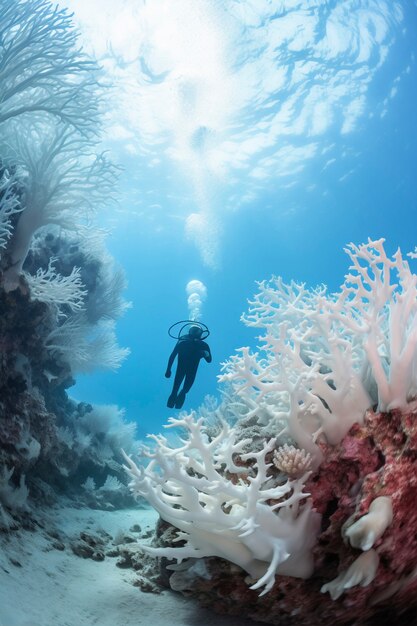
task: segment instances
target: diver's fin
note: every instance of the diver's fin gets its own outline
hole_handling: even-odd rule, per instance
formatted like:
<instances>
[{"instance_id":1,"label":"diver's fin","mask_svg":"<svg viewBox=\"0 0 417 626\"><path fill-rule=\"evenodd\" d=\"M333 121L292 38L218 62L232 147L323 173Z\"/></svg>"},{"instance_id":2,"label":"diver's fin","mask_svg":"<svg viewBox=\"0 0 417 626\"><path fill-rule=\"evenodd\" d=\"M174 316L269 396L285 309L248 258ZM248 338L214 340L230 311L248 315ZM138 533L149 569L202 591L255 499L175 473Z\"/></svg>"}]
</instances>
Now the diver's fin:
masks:
<instances>
[{"instance_id":1,"label":"diver's fin","mask_svg":"<svg viewBox=\"0 0 417 626\"><path fill-rule=\"evenodd\" d=\"M174 408L176 405L177 398L175 394L171 394L169 398L168 397L167 406L169 408Z\"/></svg>"},{"instance_id":2,"label":"diver's fin","mask_svg":"<svg viewBox=\"0 0 417 626\"><path fill-rule=\"evenodd\" d=\"M183 405L185 400L186 394L184 391L185 390L181 390L177 397L176 401L175 402L175 408L182 408Z\"/></svg>"}]
</instances>

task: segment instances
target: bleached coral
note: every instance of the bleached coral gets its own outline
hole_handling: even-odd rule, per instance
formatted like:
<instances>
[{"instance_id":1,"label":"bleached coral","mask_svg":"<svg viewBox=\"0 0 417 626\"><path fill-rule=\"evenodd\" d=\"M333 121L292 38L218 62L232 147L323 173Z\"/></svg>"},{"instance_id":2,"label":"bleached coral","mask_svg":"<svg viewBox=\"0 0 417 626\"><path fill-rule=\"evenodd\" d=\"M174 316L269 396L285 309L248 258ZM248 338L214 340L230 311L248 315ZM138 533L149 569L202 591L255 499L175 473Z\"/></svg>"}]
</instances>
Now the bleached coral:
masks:
<instances>
[{"instance_id":1,"label":"bleached coral","mask_svg":"<svg viewBox=\"0 0 417 626\"><path fill-rule=\"evenodd\" d=\"M379 496L371 503L368 513L359 518L356 522L347 529L344 534L348 539L352 547L361 549L365 551L370 549L375 543L384 533L386 529L391 523L393 519L392 498L385 496Z\"/></svg>"},{"instance_id":2,"label":"bleached coral","mask_svg":"<svg viewBox=\"0 0 417 626\"><path fill-rule=\"evenodd\" d=\"M375 578L379 563L379 557L376 551L372 549L361 554L350 566L346 571L341 573L336 579L322 586L321 591L323 593L329 592L332 600L336 600L347 590L358 585L365 587L369 585Z\"/></svg>"},{"instance_id":3,"label":"bleached coral","mask_svg":"<svg viewBox=\"0 0 417 626\"><path fill-rule=\"evenodd\" d=\"M46 339L46 348L55 356L64 356L73 373L85 373L97 369L117 369L130 352L128 348L120 348L117 344L113 321L94 326L88 323L85 313L79 312L64 320L62 324L51 330Z\"/></svg>"},{"instance_id":4,"label":"bleached coral","mask_svg":"<svg viewBox=\"0 0 417 626\"><path fill-rule=\"evenodd\" d=\"M94 132L98 109L98 99L92 78L96 65L81 52L77 45L77 32L72 28L71 17L66 10L60 10L47 0L32 0L18 1L0 0L0 13L2 17L0 27L0 59L2 90L2 99L0 105L0 124L4 124L17 117L22 118L29 113L35 116L46 115L69 123L85 134Z\"/></svg>"},{"instance_id":5,"label":"bleached coral","mask_svg":"<svg viewBox=\"0 0 417 626\"><path fill-rule=\"evenodd\" d=\"M393 520L392 502L390 497L378 496L370 505L369 512L361 517L344 531L344 535L349 541L352 547L363 550L362 554L354 561L346 571L341 573L338 577L321 588L322 593L329 592L333 600L338 599L345 590L357 585L364 587L369 585L375 579L379 563L379 555L373 547L375 543L384 533Z\"/></svg>"},{"instance_id":6,"label":"bleached coral","mask_svg":"<svg viewBox=\"0 0 417 626\"><path fill-rule=\"evenodd\" d=\"M116 168L104 154L95 154L93 144L69 126L49 122L32 120L30 124L19 124L18 129L12 128L10 132L10 153L18 164L24 176L25 202L9 247L12 264L7 270L4 277L4 283L6 290L13 290L16 286L34 234L42 227L49 224L56 224L66 229L75 230L78 221L88 219L97 208L106 205L113 197L114 186L117 176Z\"/></svg>"},{"instance_id":7,"label":"bleached coral","mask_svg":"<svg viewBox=\"0 0 417 626\"><path fill-rule=\"evenodd\" d=\"M244 320L247 325L262 329L262 346L259 352L252 353L249 348L242 348L224 366L220 381L229 383L245 405L247 418L256 417L280 437L289 436L313 457L313 464L316 468L322 460L322 453L317 443L321 437L332 445L337 444L355 422L362 423L365 412L374 401L374 392L380 411L403 406L417 393L417 280L399 251L389 260L382 239L358 246L351 245L346 249L352 264L339 294L328 294L324 285L310 291L300 284L285 285L280 277L259 284L260 290Z\"/></svg>"},{"instance_id":8,"label":"bleached coral","mask_svg":"<svg viewBox=\"0 0 417 626\"><path fill-rule=\"evenodd\" d=\"M98 367L116 368L129 352L116 346L115 320L127 307L121 295L125 285L124 276L104 247L103 236L91 219L94 213L115 199L118 169L100 149L98 105L102 88L99 84L100 69L76 45L78 36L70 15L48 0L0 0L0 252L1 343L0 358L0 478L2 497L25 497L23 469L26 473L35 502L52 501L55 486L65 484L64 476L78 486L89 472L102 483L107 470L122 476L120 444L132 449L134 429L121 418L104 433L93 433L81 423L88 406L70 401L65 390L73 381L72 374ZM11 516L9 508L2 502L0 506L0 518L6 526ZM123 499L113 493L107 500L131 502L131 496L126 497L127 487L123 487ZM2 467L17 467L13 475L1 476Z\"/></svg>"},{"instance_id":9,"label":"bleached coral","mask_svg":"<svg viewBox=\"0 0 417 626\"><path fill-rule=\"evenodd\" d=\"M79 424L88 432L94 435L107 433L114 425L121 426L123 422L124 411L118 408L117 405L92 405L90 410L85 413L79 420Z\"/></svg>"},{"instance_id":10,"label":"bleached coral","mask_svg":"<svg viewBox=\"0 0 417 626\"><path fill-rule=\"evenodd\" d=\"M82 229L83 235L65 232L57 227L49 227L43 229L34 237L24 269L25 279L29 286L31 300L40 300L46 303L54 321L45 340L45 347L54 357L68 362L73 373L90 371L94 367L116 369L128 354L128 350L118 347L114 330L116 317L123 313L130 304L124 301L121 292L125 285L123 273L114 264L102 241L102 232L93 243L87 229Z\"/></svg>"},{"instance_id":11,"label":"bleached coral","mask_svg":"<svg viewBox=\"0 0 417 626\"><path fill-rule=\"evenodd\" d=\"M54 270L53 265L54 259L51 259L47 270L39 268L35 275L24 273L30 289L30 295L32 300L41 300L59 308L65 305L73 311L82 310L84 307L84 302L87 292L83 287L80 272L80 268L73 268L71 272L68 276L63 276L59 274Z\"/></svg>"},{"instance_id":12,"label":"bleached coral","mask_svg":"<svg viewBox=\"0 0 417 626\"><path fill-rule=\"evenodd\" d=\"M179 447L171 447L165 437L152 436L156 445L154 451L147 451L150 461L147 467L137 467L133 461L125 455L132 480L130 486L134 494L145 497L165 521L179 529L176 541L186 541L185 546L177 548L144 548L149 553L181 561L189 557L219 556L239 565L257 582L252 585L253 590L264 587L263 594L272 589L276 573L306 578L313 572L312 549L320 524L320 516L312 508L308 495L303 489L308 472L296 480L284 479L280 482L268 476L269 467L265 457L276 447L274 438L265 444L260 452L242 453L247 441L236 441L235 431L223 422L221 430L213 439L207 435L202 419L195 420L193 414L180 419L170 418L170 426L185 429L188 438L182 438ZM236 464L238 456L241 463Z\"/></svg>"},{"instance_id":13,"label":"bleached coral","mask_svg":"<svg viewBox=\"0 0 417 626\"><path fill-rule=\"evenodd\" d=\"M18 287L23 266L35 233L45 225L56 224L65 229L76 230L80 221L86 222L96 210L114 199L113 193L118 168L109 161L106 154L97 152L98 138L100 127L98 113L99 95L98 66L77 48L76 43L78 35L66 10L60 10L47 0L18 0L12 3L0 0L1 23L0 28L0 77L2 97L0 104L1 157L18 170L22 191L18 218L14 219L13 232L10 218L17 210L14 197L4 193L0 215L0 247L7 245L10 265L4 269L2 279L4 288L10 292Z\"/></svg>"},{"instance_id":14,"label":"bleached coral","mask_svg":"<svg viewBox=\"0 0 417 626\"><path fill-rule=\"evenodd\" d=\"M110 457L122 448L127 451L130 451L134 445L137 426L136 422L129 422L125 421L125 411L118 408L118 405L92 405L90 410L83 415L78 421L78 433L84 432L96 437L103 442L103 436L105 436L105 443L109 450ZM77 439L81 435L77 434Z\"/></svg>"},{"instance_id":15,"label":"bleached coral","mask_svg":"<svg viewBox=\"0 0 417 626\"><path fill-rule=\"evenodd\" d=\"M348 268L353 271L347 275L337 305L333 307L333 313L338 320L362 346L378 389L378 410L385 411L395 408L404 408L417 389L417 276L411 272L408 262L404 260L399 248L390 260L384 250L384 239L357 246L351 244L346 250L353 264Z\"/></svg>"},{"instance_id":16,"label":"bleached coral","mask_svg":"<svg viewBox=\"0 0 417 626\"><path fill-rule=\"evenodd\" d=\"M137 426L135 422L127 422L124 418L125 413L115 405L90 405L88 410L72 423L71 444L80 454L89 447L90 452L93 452L98 463L107 465L118 473L122 471L121 465L116 463L115 458L120 456L120 447L130 452L134 446Z\"/></svg>"},{"instance_id":17,"label":"bleached coral","mask_svg":"<svg viewBox=\"0 0 417 626\"><path fill-rule=\"evenodd\" d=\"M100 255L101 263L97 276L94 288L89 294L86 312L89 323L94 323L100 320L115 320L124 314L131 304L123 299L121 295L126 288L126 279L123 270L115 264L112 258L102 250Z\"/></svg>"},{"instance_id":18,"label":"bleached coral","mask_svg":"<svg viewBox=\"0 0 417 626\"><path fill-rule=\"evenodd\" d=\"M224 365L224 374L219 377L220 381L231 383L237 395L243 397L247 408L246 418L259 415L279 437L289 436L312 456L313 467L317 467L322 459L322 453L317 443L318 437L323 436L332 444L337 443L355 422L362 420L365 410L369 407L370 399L360 379L361 353L355 344L350 344L346 334L339 324L333 325L329 309L332 299L325 297L322 288L305 297L302 286L290 290L290 299L285 306L281 302L277 309L274 305L275 291L282 283L278 281L268 287L264 286L257 308L263 303L264 312L253 317L250 323L265 329L263 353L251 353L249 348L243 348Z\"/></svg>"},{"instance_id":19,"label":"bleached coral","mask_svg":"<svg viewBox=\"0 0 417 626\"><path fill-rule=\"evenodd\" d=\"M22 211L22 207L16 192L17 178L15 169L4 167L0 159L0 248L6 248L8 241L12 235L13 229L11 220L12 216Z\"/></svg>"}]
</instances>

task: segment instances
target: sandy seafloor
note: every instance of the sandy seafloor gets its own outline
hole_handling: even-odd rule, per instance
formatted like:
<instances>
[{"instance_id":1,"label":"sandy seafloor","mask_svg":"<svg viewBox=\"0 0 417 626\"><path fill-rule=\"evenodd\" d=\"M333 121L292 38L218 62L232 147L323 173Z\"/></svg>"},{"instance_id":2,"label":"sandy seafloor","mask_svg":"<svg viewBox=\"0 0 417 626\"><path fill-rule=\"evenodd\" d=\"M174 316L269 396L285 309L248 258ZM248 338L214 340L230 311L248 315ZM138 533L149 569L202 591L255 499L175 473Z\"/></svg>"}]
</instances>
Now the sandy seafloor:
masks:
<instances>
[{"instance_id":1,"label":"sandy seafloor","mask_svg":"<svg viewBox=\"0 0 417 626\"><path fill-rule=\"evenodd\" d=\"M202 608L193 600L184 598L181 594L166 589L159 594L143 592L132 584L136 573L131 569L121 569L115 565L116 558L106 557L104 561L99 562L75 556L67 541L78 536L81 531L95 532L103 530L114 536L119 531L127 532L134 524L139 524L143 531L154 529L157 516L156 512L150 509L106 511L65 507L46 511L43 517L43 527L36 530L19 530L0 534L0 626L88 626L96 624L103 626L136 626L140 625L163 626L254 626L255 622L244 619L221 616ZM47 531L54 527L69 540L64 542L65 550L60 551L51 547L51 538Z\"/></svg>"}]
</instances>

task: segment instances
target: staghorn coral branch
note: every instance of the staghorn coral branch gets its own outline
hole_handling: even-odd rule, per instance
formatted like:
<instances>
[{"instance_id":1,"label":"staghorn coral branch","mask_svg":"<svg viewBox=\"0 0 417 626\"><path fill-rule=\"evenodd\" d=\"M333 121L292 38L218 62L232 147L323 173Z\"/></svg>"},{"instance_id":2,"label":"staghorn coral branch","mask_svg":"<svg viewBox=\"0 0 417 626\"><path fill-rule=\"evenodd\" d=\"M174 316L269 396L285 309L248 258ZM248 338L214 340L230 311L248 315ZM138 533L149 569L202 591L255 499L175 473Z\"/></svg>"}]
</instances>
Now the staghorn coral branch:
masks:
<instances>
[{"instance_id":1,"label":"staghorn coral branch","mask_svg":"<svg viewBox=\"0 0 417 626\"><path fill-rule=\"evenodd\" d=\"M150 460L147 467L138 467L126 454L127 470L131 478L130 488L134 494L145 497L166 521L179 529L178 540L186 540L185 547L160 549L144 548L150 553L180 560L187 557L220 556L240 565L252 576L260 579L257 587L265 586L265 592L273 586L276 571L291 571L294 576L308 577L312 571L311 550L318 529L319 517L311 508L303 489L308 473L298 480L274 481L267 475L270 466L265 457L275 448L275 440L268 441L260 452L241 454L242 461L251 461L246 469L247 477L243 481L240 471L235 473L230 465L227 472L235 475L236 480L228 479L225 469L234 453L242 448L244 443L235 441L235 430L224 425L219 434L213 438L209 438L202 419L195 419L194 414L178 419L171 419L169 426L184 428L189 436L182 439L178 447L170 446L164 436L152 436L156 448L146 453Z\"/></svg>"},{"instance_id":2,"label":"staghorn coral branch","mask_svg":"<svg viewBox=\"0 0 417 626\"><path fill-rule=\"evenodd\" d=\"M366 410L377 399L379 411L402 407L417 393L417 279L398 250L390 260L385 252L383 240L370 241L360 246L350 245L346 250L351 260L350 270L338 294L328 294L323 286L307 292L304 285L293 283L286 286L279 277L259 284L260 291L252 302L249 312L243 319L248 325L263 329L260 348L254 353L244 347L224 365L219 380L231 385L236 395L244 400L246 418L268 421L270 432L289 435L313 457L313 468L321 462L322 455L319 445L319 438L336 445L355 422L361 422Z\"/></svg>"},{"instance_id":3,"label":"staghorn coral branch","mask_svg":"<svg viewBox=\"0 0 417 626\"><path fill-rule=\"evenodd\" d=\"M30 288L30 295L32 300L39 300L46 302L55 307L68 306L73 312L83 310L85 306L85 298L88 292L83 286L79 268L73 268L71 272L68 276L62 276L55 271L53 267L54 259L50 259L47 271L39 268L35 275L31 275L25 272L25 277Z\"/></svg>"}]
</instances>

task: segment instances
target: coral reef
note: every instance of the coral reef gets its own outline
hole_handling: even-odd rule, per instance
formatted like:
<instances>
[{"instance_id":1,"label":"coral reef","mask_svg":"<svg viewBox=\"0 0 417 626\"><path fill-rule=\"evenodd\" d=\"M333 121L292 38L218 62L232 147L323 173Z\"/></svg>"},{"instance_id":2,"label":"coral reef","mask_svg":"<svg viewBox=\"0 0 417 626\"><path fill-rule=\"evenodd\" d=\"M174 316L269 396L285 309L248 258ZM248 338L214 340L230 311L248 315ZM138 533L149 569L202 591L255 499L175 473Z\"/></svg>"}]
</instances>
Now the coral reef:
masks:
<instances>
[{"instance_id":1,"label":"coral reef","mask_svg":"<svg viewBox=\"0 0 417 626\"><path fill-rule=\"evenodd\" d=\"M351 265L339 292L331 295L323 285L309 291L302 283L285 285L279 277L262 283L243 322L263 332L257 353L244 346L225 364L220 379L227 389L221 405L202 408L202 416L182 415L170 424L183 430L179 442L155 435L146 466L137 466L131 457L135 452L135 428L117 407L74 403L67 394L76 373L100 367L117 368L129 351L117 346L113 325L128 305L123 301L124 277L106 251L102 234L89 226L94 213L113 199L118 169L100 149L100 69L79 50L70 16L46 0L1 0L0 193L0 530L36 524L35 509L63 495L77 505L105 509L131 504L120 448L124 448L134 496L146 499L161 515L156 539L140 548L130 534L113 538L86 530L69 544L76 555L98 561L118 556L118 565L138 570L137 586L153 592L162 580L217 610L283 626L309 626L325 621L337 626L393 623L414 624L417 611L417 546L415 502L417 495L417 279L399 251L389 259L382 240L347 247ZM160 574L155 578L152 561L139 551L162 557ZM65 549L65 536L56 533L51 544L55 550Z\"/></svg>"},{"instance_id":2,"label":"coral reef","mask_svg":"<svg viewBox=\"0 0 417 626\"><path fill-rule=\"evenodd\" d=\"M308 580L278 575L274 586L269 593L260 598L256 592L248 590L244 572L229 563L215 559L205 559L204 572L191 561L187 565L188 576L174 574L173 586L187 594L195 595L203 604L223 613L248 615L253 619L272 624L309 626L321 622L342 625L389 624L414 625L417 612L417 543L415 537L417 522L413 503L417 495L417 444L408 436L409 424L417 419L416 407L411 406L407 412L381 413L367 412L363 425L354 425L340 443L325 450L325 459L318 470L307 480L305 488L310 495L314 507L321 515L321 527L313 550L314 572ZM380 498L389 499L392 504L392 513L382 535L374 540L371 548L352 545L350 529L368 516L373 504ZM392 436L394 431L397 436L394 446Z\"/></svg>"},{"instance_id":3,"label":"coral reef","mask_svg":"<svg viewBox=\"0 0 417 626\"><path fill-rule=\"evenodd\" d=\"M414 624L417 611L417 558L415 502L417 473L416 423L417 355L417 280L399 251L390 259L386 254L382 240L347 248L352 265L339 294L328 294L324 286L309 292L303 285L284 285L280 278L260 285L261 289L244 321L265 331L257 354L244 347L225 366L221 380L229 385L225 404L214 408L214 419L185 416L170 423L184 429L178 446L162 437L154 437L154 448L145 453L151 459L147 467L138 467L127 457L132 492L146 498L172 528L171 540L163 547L146 548L146 552L179 562L168 566L171 588L193 595L222 613L244 614L269 624L307 626L324 620L338 625L383 623ZM222 412L235 416L233 429L222 420Z\"/></svg>"},{"instance_id":4,"label":"coral reef","mask_svg":"<svg viewBox=\"0 0 417 626\"><path fill-rule=\"evenodd\" d=\"M53 6L48 0L0 1L1 22L0 81L2 96L0 110L0 529L10 529L29 519L37 505L54 502L60 493L90 506L106 508L131 504L132 499L125 484L120 447L134 448L135 425L126 423L118 407L96 406L73 402L66 394L77 373L98 367L117 369L129 351L118 347L114 330L115 322L128 306L121 295L125 287L124 276L106 250L104 237L92 222L93 215L106 204L113 201L118 168L99 150L100 124L100 68L77 47L77 34L66 11Z\"/></svg>"},{"instance_id":5,"label":"coral reef","mask_svg":"<svg viewBox=\"0 0 417 626\"><path fill-rule=\"evenodd\" d=\"M157 445L155 453L147 452L152 459L147 468L141 470L125 455L133 479L131 485L133 493L143 496L160 513L164 520L181 530L177 539L186 541L185 546L179 548L147 549L152 553L179 560L190 557L219 556L239 565L256 580L251 587L257 589L265 587L263 594L272 588L276 571L304 578L312 573L311 549L320 523L320 516L311 509L311 502L304 491L304 485L308 472L296 481L286 479L272 483L267 473L270 466L265 460L275 445L273 438L260 452L241 454L245 441L236 442L234 430L225 423L216 437L209 441L202 425L202 419L195 421L191 416L180 420L171 419L171 425L186 428L189 441L177 448L170 447L164 437L154 437ZM235 454L242 462L249 461L249 466L234 464ZM273 501L271 507L264 504Z\"/></svg>"},{"instance_id":6,"label":"coral reef","mask_svg":"<svg viewBox=\"0 0 417 626\"><path fill-rule=\"evenodd\" d=\"M51 350L49 337L75 314L70 298L58 284L62 296L67 296L61 301L47 286L45 297L30 284L29 274L25 269L20 288L9 292L0 288L0 338L1 343L0 378L0 452L2 466L15 470L10 477L16 489L21 477L25 475L33 503L54 499L53 490L82 499L90 506L99 507L125 506L131 504L131 498L125 485L121 462L120 448L126 446L131 449L134 444L135 425L126 423L118 407L96 406L71 401L66 392L73 383L75 357L58 348ZM49 249L41 243L56 241L51 233L36 238L36 244L28 256L28 267L39 273L40 259L49 259ZM84 261L79 251L75 259L81 269L81 276L88 274L90 282L96 283L102 262L99 257ZM76 266L56 249L56 266L61 272L60 277L70 276ZM99 488L86 489L82 486L90 475ZM109 475L123 482L103 489ZM91 351L93 360L97 357L94 348L85 343L86 355ZM61 235L61 244L65 251L69 246L65 236ZM0 495L0 500L11 510L10 501Z\"/></svg>"}]
</instances>

